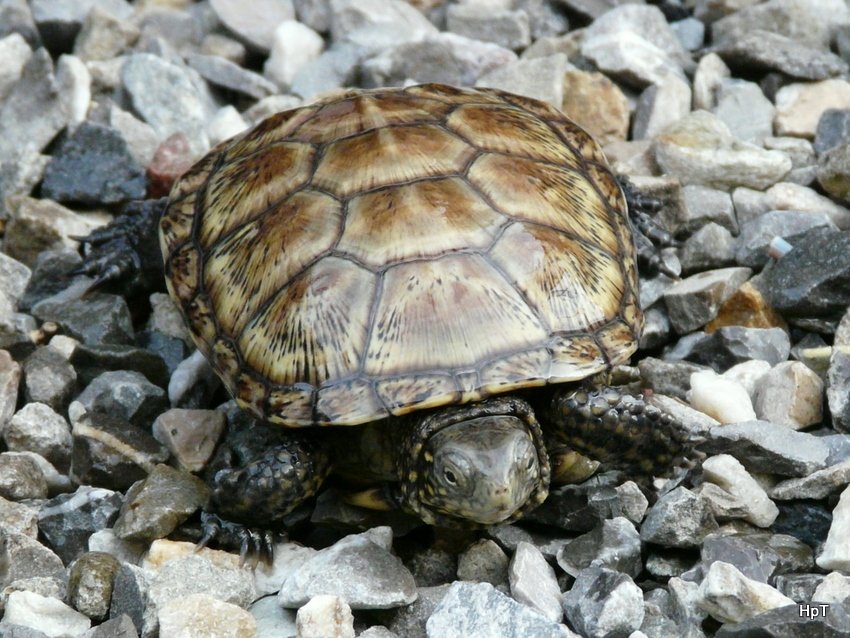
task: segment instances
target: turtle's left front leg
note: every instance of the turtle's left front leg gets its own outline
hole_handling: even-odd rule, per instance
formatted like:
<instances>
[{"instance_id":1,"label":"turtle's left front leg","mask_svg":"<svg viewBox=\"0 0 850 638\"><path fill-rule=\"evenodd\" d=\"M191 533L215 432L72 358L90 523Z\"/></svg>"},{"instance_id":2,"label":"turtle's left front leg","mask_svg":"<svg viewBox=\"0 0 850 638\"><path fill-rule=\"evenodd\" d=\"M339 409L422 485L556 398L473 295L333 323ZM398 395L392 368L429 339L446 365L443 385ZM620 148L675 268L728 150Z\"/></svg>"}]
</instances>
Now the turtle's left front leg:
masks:
<instances>
[{"instance_id":1,"label":"turtle's left front leg","mask_svg":"<svg viewBox=\"0 0 850 638\"><path fill-rule=\"evenodd\" d=\"M603 464L622 470L640 479L669 475L674 468L684 463L688 449L685 432L671 417L645 402L642 395L632 395L612 385L591 389L583 388L575 390L556 389L541 414L541 420L545 420L544 428L553 440L552 447L557 446L560 457L552 462L566 469L571 468L571 458L564 456L569 451L577 452ZM569 482L569 472L562 471L552 481Z\"/></svg>"}]
</instances>

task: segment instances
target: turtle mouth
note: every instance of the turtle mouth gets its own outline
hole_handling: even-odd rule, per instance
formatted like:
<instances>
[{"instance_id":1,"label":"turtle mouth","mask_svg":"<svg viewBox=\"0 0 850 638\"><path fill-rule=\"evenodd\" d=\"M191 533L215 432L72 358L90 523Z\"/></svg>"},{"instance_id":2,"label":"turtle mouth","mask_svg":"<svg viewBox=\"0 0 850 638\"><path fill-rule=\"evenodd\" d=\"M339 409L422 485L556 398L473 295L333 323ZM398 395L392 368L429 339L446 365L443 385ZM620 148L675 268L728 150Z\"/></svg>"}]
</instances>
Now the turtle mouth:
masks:
<instances>
[{"instance_id":1,"label":"turtle mouth","mask_svg":"<svg viewBox=\"0 0 850 638\"><path fill-rule=\"evenodd\" d=\"M412 429L406 453L402 454L401 483L402 506L429 524L450 527L483 527L517 520L544 501L548 493L550 470L548 456L540 427L528 403L515 397L499 397L466 406L452 406L421 417Z\"/></svg>"}]
</instances>

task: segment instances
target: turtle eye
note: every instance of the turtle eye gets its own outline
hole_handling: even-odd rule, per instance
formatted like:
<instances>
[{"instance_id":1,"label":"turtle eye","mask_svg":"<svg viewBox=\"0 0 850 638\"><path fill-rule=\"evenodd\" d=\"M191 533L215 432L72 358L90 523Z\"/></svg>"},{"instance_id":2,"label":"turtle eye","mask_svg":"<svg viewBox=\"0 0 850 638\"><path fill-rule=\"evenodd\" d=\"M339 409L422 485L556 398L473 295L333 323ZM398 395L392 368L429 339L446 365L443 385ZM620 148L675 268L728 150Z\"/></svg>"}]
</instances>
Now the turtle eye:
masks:
<instances>
[{"instance_id":1,"label":"turtle eye","mask_svg":"<svg viewBox=\"0 0 850 638\"><path fill-rule=\"evenodd\" d=\"M533 469L536 459L532 455L528 460L526 467L526 471L527 469L529 471Z\"/></svg>"},{"instance_id":2,"label":"turtle eye","mask_svg":"<svg viewBox=\"0 0 850 638\"><path fill-rule=\"evenodd\" d=\"M457 477L452 470L446 469L444 472L444 477L450 485L457 485Z\"/></svg>"}]
</instances>

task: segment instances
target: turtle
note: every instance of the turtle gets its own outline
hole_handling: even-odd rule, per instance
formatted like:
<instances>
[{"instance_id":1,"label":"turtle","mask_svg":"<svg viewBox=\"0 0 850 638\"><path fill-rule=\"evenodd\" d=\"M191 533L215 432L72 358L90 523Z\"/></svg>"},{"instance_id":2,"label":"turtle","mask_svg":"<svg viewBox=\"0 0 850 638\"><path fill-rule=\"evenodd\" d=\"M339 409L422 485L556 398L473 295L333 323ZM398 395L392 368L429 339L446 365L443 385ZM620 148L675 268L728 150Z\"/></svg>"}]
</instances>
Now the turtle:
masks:
<instances>
[{"instance_id":1,"label":"turtle","mask_svg":"<svg viewBox=\"0 0 850 638\"><path fill-rule=\"evenodd\" d=\"M246 132L216 146L175 183L167 199L146 201L86 239L89 249L82 269L104 281L138 271L156 251L156 233L168 291L185 319L198 350L204 354L238 405L262 424L231 445L212 478L211 514L226 522L264 528L280 525L291 510L317 493L328 475L341 476L352 503L377 509L398 508L434 526L476 528L519 520L544 501L551 486L587 476L580 454L645 477L669 472L687 453L682 427L636 394L608 383L608 374L636 351L643 325L638 290L638 261L663 270L656 245L674 240L651 220L653 203L613 172L596 140L548 103L496 89L425 84L400 88L351 90L269 117Z\"/></svg>"}]
</instances>

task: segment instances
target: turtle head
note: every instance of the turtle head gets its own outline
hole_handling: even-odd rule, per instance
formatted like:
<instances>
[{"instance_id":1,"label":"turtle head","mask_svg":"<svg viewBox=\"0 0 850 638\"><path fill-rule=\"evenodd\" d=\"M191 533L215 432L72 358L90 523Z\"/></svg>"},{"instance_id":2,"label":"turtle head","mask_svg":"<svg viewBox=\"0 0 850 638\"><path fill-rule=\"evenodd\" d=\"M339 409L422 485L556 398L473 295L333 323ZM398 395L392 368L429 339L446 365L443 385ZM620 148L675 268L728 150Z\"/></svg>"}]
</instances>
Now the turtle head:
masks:
<instances>
[{"instance_id":1,"label":"turtle head","mask_svg":"<svg viewBox=\"0 0 850 638\"><path fill-rule=\"evenodd\" d=\"M517 519L541 503L548 493L549 466L539 427L528 405L517 399L496 399L480 404L451 408L423 421L424 427L417 428L418 444L412 448L407 475L402 477L403 504L428 523L445 526L489 526Z\"/></svg>"}]
</instances>

